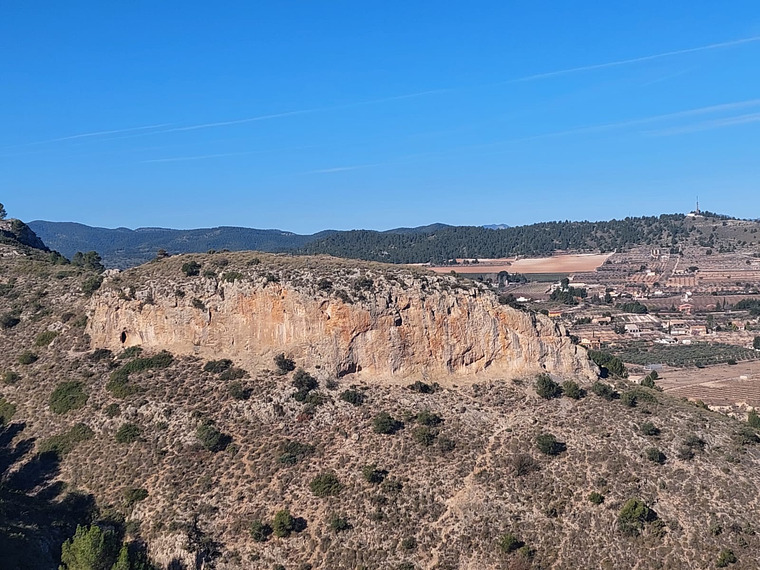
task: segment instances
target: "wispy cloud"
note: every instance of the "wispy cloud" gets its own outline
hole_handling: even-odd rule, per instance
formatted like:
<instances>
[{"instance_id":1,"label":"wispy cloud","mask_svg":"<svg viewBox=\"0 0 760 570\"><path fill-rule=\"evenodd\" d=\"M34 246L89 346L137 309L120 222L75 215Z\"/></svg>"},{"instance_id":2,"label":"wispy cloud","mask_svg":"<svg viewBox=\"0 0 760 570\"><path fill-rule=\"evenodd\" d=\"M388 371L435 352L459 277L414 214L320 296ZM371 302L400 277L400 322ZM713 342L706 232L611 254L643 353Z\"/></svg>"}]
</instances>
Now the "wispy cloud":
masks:
<instances>
[{"instance_id":1,"label":"wispy cloud","mask_svg":"<svg viewBox=\"0 0 760 570\"><path fill-rule=\"evenodd\" d=\"M646 131L645 134L656 136L669 136L710 130L727 127L760 122L760 113L752 113L731 117L699 122L695 124L676 127L652 131Z\"/></svg>"},{"instance_id":2,"label":"wispy cloud","mask_svg":"<svg viewBox=\"0 0 760 570\"><path fill-rule=\"evenodd\" d=\"M510 82L526 82L582 72L610 68L644 62L681 55L725 48L760 41L760 36L753 36L751 37L717 43L691 48L677 50L639 57L597 64L576 67L544 73L534 74L507 81Z\"/></svg>"},{"instance_id":3,"label":"wispy cloud","mask_svg":"<svg viewBox=\"0 0 760 570\"><path fill-rule=\"evenodd\" d=\"M56 138L24 143L8 147L4 147L5 149L16 148L60 142L97 137L102 137L115 134L132 133L138 131L143 131L159 129L170 125L167 122L162 124L150 125L120 129L95 131Z\"/></svg>"},{"instance_id":4,"label":"wispy cloud","mask_svg":"<svg viewBox=\"0 0 760 570\"><path fill-rule=\"evenodd\" d=\"M372 164L367 164L337 167L321 169L313 170L305 172L304 174L324 174L341 172L373 167L378 166L385 163L376 163Z\"/></svg>"}]
</instances>

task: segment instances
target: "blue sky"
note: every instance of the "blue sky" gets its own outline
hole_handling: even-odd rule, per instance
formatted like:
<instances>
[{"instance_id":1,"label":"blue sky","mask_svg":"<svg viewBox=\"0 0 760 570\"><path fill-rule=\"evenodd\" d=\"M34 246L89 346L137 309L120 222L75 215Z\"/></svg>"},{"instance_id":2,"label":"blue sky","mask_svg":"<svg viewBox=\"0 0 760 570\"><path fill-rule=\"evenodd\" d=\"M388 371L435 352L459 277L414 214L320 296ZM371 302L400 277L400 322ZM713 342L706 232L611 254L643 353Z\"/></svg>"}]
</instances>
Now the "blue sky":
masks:
<instances>
[{"instance_id":1,"label":"blue sky","mask_svg":"<svg viewBox=\"0 0 760 570\"><path fill-rule=\"evenodd\" d=\"M757 1L583 2L358 2L352 1L172 2L29 2L0 3L0 199L12 216L114 227L164 226L181 228L235 225L310 233L321 229L386 228L442 222L456 225L520 224L557 219L600 219L690 210L698 193L702 207L743 217L760 217L760 5Z\"/></svg>"}]
</instances>

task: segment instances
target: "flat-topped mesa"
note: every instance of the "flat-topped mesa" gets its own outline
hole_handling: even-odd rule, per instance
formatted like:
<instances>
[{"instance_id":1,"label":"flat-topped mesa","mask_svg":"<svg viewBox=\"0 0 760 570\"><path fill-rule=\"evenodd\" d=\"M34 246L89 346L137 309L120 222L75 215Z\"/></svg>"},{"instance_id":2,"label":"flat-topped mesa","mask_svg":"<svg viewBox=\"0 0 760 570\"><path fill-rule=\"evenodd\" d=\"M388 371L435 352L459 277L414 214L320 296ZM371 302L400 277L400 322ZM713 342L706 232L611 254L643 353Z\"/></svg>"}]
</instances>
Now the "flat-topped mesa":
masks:
<instances>
[{"instance_id":1,"label":"flat-topped mesa","mask_svg":"<svg viewBox=\"0 0 760 570\"><path fill-rule=\"evenodd\" d=\"M595 378L596 370L583 349L573 345L565 330L543 316L500 305L496 296L483 285L451 275L436 275L419 268L344 260L322 256L296 257L245 252L171 257L129 270L107 281L91 300L88 328L93 347L115 350L137 345L210 359L229 358L246 365L271 364L272 356L283 351L301 365L339 375L360 372L362 376L407 377L418 375L465 374L486 371L516 375L544 371L567 377Z\"/></svg>"}]
</instances>

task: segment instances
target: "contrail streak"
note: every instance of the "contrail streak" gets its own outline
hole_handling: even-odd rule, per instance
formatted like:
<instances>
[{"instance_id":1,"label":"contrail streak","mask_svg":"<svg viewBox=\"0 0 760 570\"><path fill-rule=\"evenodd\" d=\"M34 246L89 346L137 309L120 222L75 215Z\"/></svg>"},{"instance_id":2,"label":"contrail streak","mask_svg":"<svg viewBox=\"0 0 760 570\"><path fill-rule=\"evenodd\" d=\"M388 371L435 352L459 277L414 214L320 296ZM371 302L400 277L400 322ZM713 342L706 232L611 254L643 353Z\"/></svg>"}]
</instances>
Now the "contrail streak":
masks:
<instances>
[{"instance_id":1,"label":"contrail streak","mask_svg":"<svg viewBox=\"0 0 760 570\"><path fill-rule=\"evenodd\" d=\"M577 67L531 75L516 79L508 80L507 83L516 82L525 82L581 72L614 67L653 60L680 55L730 47L738 45L760 41L760 35L746 38L691 48L672 51L647 56Z\"/></svg>"}]
</instances>

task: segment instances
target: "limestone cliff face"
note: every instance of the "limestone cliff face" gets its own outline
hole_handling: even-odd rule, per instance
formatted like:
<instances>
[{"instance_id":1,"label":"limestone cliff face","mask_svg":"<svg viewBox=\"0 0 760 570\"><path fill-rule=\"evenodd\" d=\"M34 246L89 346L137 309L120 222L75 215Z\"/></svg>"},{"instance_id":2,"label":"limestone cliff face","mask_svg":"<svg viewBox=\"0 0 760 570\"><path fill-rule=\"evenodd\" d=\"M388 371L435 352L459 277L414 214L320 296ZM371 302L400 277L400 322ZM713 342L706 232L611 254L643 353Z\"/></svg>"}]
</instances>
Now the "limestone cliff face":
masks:
<instances>
[{"instance_id":1,"label":"limestone cliff face","mask_svg":"<svg viewBox=\"0 0 760 570\"><path fill-rule=\"evenodd\" d=\"M271 362L271 355L284 351L306 367L317 367L336 375L358 372L363 376L406 377L418 375L465 374L488 370L510 374L530 373L543 370L560 375L592 378L596 371L583 350L573 345L563 330L546 317L500 305L493 293L476 284L448 276L420 275L389 276L376 270L361 274L363 289L341 289L331 283L307 281L303 274L290 280L257 270L227 278L209 277L173 278L171 282L154 278L125 292L118 282L105 287L93 297L88 328L93 346L117 350L134 345L169 350L177 354L195 354L207 359L230 358L241 363Z\"/></svg>"}]
</instances>

